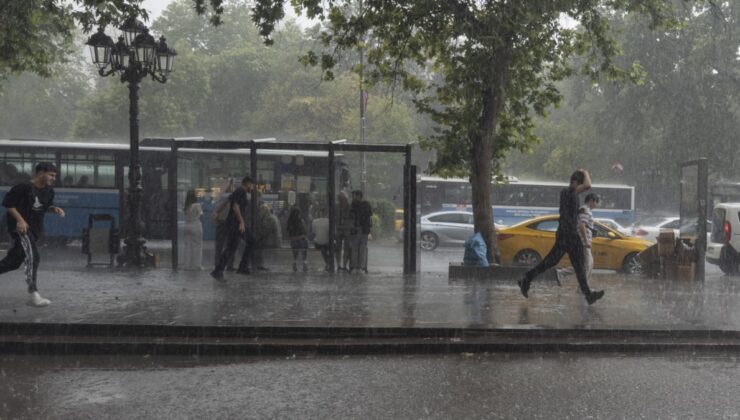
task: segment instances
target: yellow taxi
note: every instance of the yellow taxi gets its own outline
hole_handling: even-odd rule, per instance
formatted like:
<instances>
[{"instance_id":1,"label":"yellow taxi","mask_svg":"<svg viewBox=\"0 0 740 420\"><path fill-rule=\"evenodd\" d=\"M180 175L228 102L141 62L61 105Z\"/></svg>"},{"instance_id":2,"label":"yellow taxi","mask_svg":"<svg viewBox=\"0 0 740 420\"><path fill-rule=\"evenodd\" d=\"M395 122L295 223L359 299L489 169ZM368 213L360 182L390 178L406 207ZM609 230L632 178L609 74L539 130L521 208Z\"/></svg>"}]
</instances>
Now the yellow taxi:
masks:
<instances>
[{"instance_id":1,"label":"yellow taxi","mask_svg":"<svg viewBox=\"0 0 740 420\"><path fill-rule=\"evenodd\" d=\"M497 231L497 240L503 264L535 265L545 257L555 243L555 235L559 222L559 215L549 215L531 219ZM638 273L642 271L638 254L653 244L648 241L633 237L626 236L598 222L594 222L594 233L592 245L592 250L594 261L594 269L608 269L615 270L629 274ZM560 266L569 266L570 262L567 255L559 262Z\"/></svg>"},{"instance_id":2,"label":"yellow taxi","mask_svg":"<svg viewBox=\"0 0 740 420\"><path fill-rule=\"evenodd\" d=\"M396 232L400 232L403 227L404 215L404 210L402 209L395 209L394 222L394 228Z\"/></svg>"}]
</instances>

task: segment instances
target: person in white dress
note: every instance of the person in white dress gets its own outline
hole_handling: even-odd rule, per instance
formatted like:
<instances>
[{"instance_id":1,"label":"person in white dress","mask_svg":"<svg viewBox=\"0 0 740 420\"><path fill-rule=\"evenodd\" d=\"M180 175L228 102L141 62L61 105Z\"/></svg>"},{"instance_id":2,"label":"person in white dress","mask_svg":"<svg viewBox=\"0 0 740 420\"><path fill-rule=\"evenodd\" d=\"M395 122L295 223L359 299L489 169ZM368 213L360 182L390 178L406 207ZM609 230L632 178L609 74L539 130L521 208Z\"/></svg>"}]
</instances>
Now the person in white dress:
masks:
<instances>
[{"instance_id":1,"label":"person in white dress","mask_svg":"<svg viewBox=\"0 0 740 420\"><path fill-rule=\"evenodd\" d=\"M203 212L201 205L199 204L194 190L189 190L186 195L184 207L184 216L185 220L184 233L184 268L187 270L202 270L202 253L203 229L201 219Z\"/></svg>"}]
</instances>

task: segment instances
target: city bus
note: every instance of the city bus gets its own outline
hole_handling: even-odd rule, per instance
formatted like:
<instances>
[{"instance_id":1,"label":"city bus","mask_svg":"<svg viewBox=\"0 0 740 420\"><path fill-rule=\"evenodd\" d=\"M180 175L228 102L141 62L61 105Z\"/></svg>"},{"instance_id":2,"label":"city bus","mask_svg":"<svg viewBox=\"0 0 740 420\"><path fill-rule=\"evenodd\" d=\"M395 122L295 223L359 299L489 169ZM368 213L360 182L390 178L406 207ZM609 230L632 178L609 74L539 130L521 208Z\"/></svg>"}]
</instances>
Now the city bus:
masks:
<instances>
[{"instance_id":1,"label":"city bus","mask_svg":"<svg viewBox=\"0 0 740 420\"><path fill-rule=\"evenodd\" d=\"M567 187L566 183L518 180L510 177L506 182L493 182L492 187L493 215L495 224L512 225L537 216L555 214L559 212L559 195L562 188ZM440 211L459 210L472 211L472 194L470 182L466 179L423 176L418 179L419 204L422 214ZM591 191L599 195L600 203L593 213L596 218L612 219L624 225L630 225L634 220L634 187L626 185L594 184Z\"/></svg>"},{"instance_id":2,"label":"city bus","mask_svg":"<svg viewBox=\"0 0 740 420\"><path fill-rule=\"evenodd\" d=\"M129 144L0 139L0 201L15 183L32 180L35 165L43 160L57 164L58 172L55 187L55 204L65 209L65 220L46 216L44 226L44 239L49 242L65 243L72 239L81 237L83 228L87 227L90 214L108 214L113 216L117 226L125 231L127 223L126 197L129 155ZM182 206L187 189L194 189L204 210L203 224L205 240L213 239L215 228L209 215L231 181L238 186L244 176L250 174L250 150L179 149L177 164L177 203L173 202L168 186L170 148L147 147L146 138L140 145L143 195L142 218L145 225L144 236L148 239L165 239L170 237L172 206L178 208L178 220L182 222ZM314 204L326 202L327 164L328 153L321 151L270 150L260 149L258 153L256 188L260 191L262 200L279 216L287 212L289 206L295 204L307 215ZM337 153L337 180L349 178L341 155ZM5 209L0 206L0 219L5 220ZM3 226L0 230L4 235L6 230Z\"/></svg>"}]
</instances>

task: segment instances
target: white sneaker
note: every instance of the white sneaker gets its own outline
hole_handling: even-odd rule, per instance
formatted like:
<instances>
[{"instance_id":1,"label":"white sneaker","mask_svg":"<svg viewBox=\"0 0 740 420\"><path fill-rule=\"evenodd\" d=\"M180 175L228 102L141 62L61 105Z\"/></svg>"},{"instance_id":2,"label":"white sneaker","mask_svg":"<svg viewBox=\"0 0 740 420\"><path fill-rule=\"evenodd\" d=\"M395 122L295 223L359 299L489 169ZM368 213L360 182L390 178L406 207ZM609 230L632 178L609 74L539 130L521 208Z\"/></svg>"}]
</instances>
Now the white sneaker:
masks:
<instances>
[{"instance_id":1,"label":"white sneaker","mask_svg":"<svg viewBox=\"0 0 740 420\"><path fill-rule=\"evenodd\" d=\"M32 292L29 297L28 302L27 300L27 305L35 307L44 307L50 304L50 300L44 298L40 296L41 295L37 292Z\"/></svg>"}]
</instances>

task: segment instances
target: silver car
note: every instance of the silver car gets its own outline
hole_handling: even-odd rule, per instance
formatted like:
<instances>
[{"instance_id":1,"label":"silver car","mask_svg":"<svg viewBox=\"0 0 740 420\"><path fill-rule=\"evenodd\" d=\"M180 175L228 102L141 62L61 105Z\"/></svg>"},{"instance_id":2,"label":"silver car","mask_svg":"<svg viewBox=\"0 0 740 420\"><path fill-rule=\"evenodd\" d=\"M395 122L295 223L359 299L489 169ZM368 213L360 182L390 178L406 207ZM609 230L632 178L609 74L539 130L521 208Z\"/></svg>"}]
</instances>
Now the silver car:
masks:
<instances>
[{"instance_id":1,"label":"silver car","mask_svg":"<svg viewBox=\"0 0 740 420\"><path fill-rule=\"evenodd\" d=\"M441 212L431 213L421 217L421 228L419 237L421 250L431 251L442 245L462 245L474 232L473 213L465 211L445 211ZM495 224L496 230L506 226Z\"/></svg>"}]
</instances>

